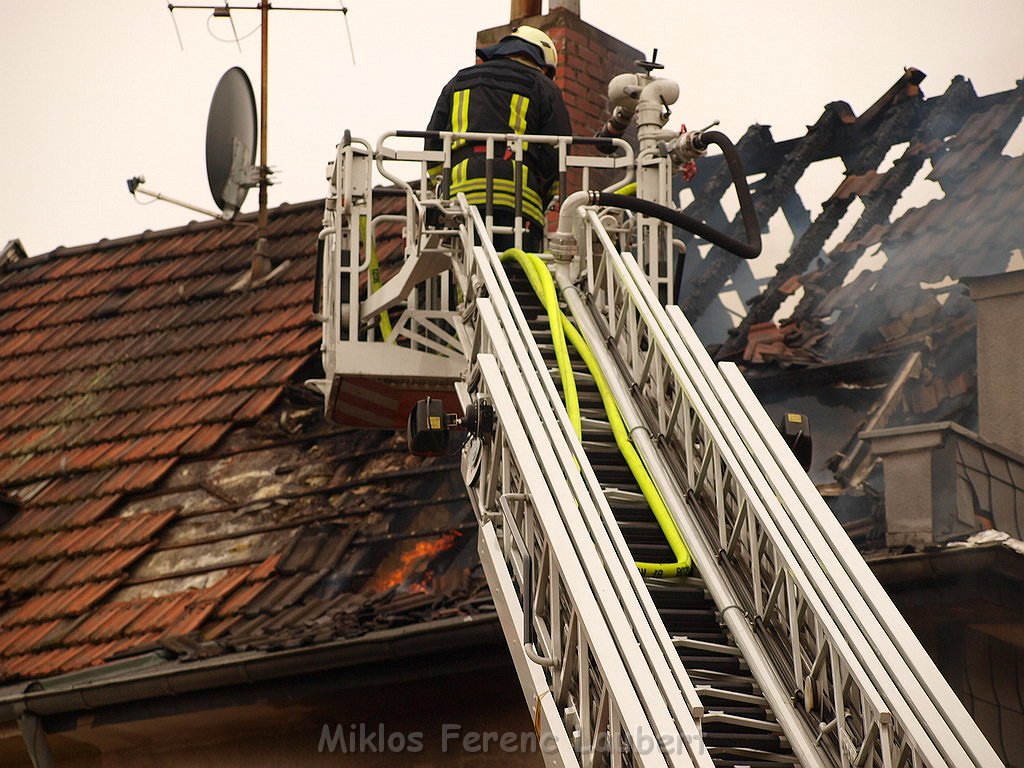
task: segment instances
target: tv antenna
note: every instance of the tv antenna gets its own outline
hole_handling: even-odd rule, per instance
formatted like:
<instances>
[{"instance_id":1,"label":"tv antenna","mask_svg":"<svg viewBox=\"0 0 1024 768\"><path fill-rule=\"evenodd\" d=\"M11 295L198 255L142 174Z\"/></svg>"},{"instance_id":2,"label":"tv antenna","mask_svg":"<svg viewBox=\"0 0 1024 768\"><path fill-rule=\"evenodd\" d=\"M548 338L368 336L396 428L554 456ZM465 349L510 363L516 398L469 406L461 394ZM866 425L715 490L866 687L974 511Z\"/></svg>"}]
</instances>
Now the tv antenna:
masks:
<instances>
[{"instance_id":1,"label":"tv antenna","mask_svg":"<svg viewBox=\"0 0 1024 768\"><path fill-rule=\"evenodd\" d=\"M223 220L231 221L237 213L250 186L259 187L259 204L256 247L252 262L252 278L257 279L268 274L272 266L268 253L267 231L268 227L267 189L272 184L267 155L269 14L271 10L307 12L341 12L344 16L353 65L355 60L345 4L339 3L339 8L294 7L272 6L269 0L260 0L256 5L242 6L226 3L219 5L167 4L173 20L175 10L210 10L213 17L227 17L231 22L236 44L240 44L231 13L235 11L259 11L261 15L261 65L259 123L259 164L254 166L256 118L253 89L244 71L237 67L228 70L218 83L209 112L206 143L208 180L214 200L221 212L217 213L141 188L146 179L141 175L127 181L131 194L142 193Z\"/></svg>"}]
</instances>

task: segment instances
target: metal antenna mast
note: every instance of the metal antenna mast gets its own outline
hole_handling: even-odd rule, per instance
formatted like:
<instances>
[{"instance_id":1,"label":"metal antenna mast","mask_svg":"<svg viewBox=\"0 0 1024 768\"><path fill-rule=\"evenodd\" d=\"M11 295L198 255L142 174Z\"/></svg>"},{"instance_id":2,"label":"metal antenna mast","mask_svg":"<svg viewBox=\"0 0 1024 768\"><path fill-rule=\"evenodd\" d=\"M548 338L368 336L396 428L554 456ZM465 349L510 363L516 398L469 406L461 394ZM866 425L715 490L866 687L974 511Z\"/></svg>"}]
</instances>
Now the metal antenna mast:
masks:
<instances>
[{"instance_id":1,"label":"metal antenna mast","mask_svg":"<svg viewBox=\"0 0 1024 768\"><path fill-rule=\"evenodd\" d=\"M225 16L229 18L232 11L259 11L261 16L261 57L259 140L260 150L258 183L259 187L256 248L252 262L252 278L257 279L270 272L271 263L268 253L267 231L268 225L268 197L267 190L270 185L268 159L268 61L269 39L269 13L272 8L270 0L260 0L256 6L233 6L226 2L222 5L167 4L172 16L175 10L210 10L216 16ZM339 8L291 7L272 6L274 11L339 12L344 14L348 31L347 8L343 5Z\"/></svg>"},{"instance_id":2,"label":"metal antenna mast","mask_svg":"<svg viewBox=\"0 0 1024 768\"><path fill-rule=\"evenodd\" d=\"M261 67L260 108L260 159L258 211L257 226L258 230L256 248L252 264L252 278L257 279L269 273L271 264L268 253L267 235L268 219L268 197L267 190L269 185L267 124L268 100L268 71L269 15L270 5L269 0L260 0L261 26Z\"/></svg>"}]
</instances>

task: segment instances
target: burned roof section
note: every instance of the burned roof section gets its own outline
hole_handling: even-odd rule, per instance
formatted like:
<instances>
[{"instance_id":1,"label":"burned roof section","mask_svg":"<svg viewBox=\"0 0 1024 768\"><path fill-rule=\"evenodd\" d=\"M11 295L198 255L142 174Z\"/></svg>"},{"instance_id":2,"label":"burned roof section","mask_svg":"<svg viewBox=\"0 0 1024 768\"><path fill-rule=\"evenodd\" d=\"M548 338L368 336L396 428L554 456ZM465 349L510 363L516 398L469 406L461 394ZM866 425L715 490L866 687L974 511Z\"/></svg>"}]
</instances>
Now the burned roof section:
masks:
<instances>
[{"instance_id":1,"label":"burned roof section","mask_svg":"<svg viewBox=\"0 0 1024 768\"><path fill-rule=\"evenodd\" d=\"M725 359L740 355L754 326L773 321L781 305L796 292L803 293L791 319L795 322L813 321L829 315L833 306L872 291L873 282L836 296L861 256L871 247L896 248L903 258L889 256L882 285L916 287L909 272L932 284L946 277L1005 269L1010 249L1021 240L1014 214L1020 210L1020 160L1001 153L1024 113L1022 87L980 98L969 82L958 76L941 96L926 100L919 87L925 75L911 68L863 116L855 117L844 102L831 103L803 138L775 143L766 126L752 126L738 144L749 174L766 174L754 187L754 198L763 229L776 212L783 212L793 236L790 251L756 294L742 297L749 306L742 320L726 337L709 329L704 335L707 344L723 344L718 357ZM748 266L720 249L711 249L700 258L690 257L680 288L680 305L697 326L725 288L756 281L736 272ZM813 221L795 186L811 163L839 157L846 171ZM728 188L726 171L719 157L704 158L689 211L726 223L719 200ZM894 208L926 163L933 167L928 177L941 185L944 197L889 221ZM831 327L824 337L815 338L811 346L833 361L854 351L867 352L873 342ZM907 145L889 170L877 170L892 147ZM847 234L826 253L823 249L843 221ZM855 200L861 202L859 215L846 216ZM967 249L972 252L965 261L956 257ZM691 251L699 244L690 237Z\"/></svg>"},{"instance_id":2,"label":"burned roof section","mask_svg":"<svg viewBox=\"0 0 1024 768\"><path fill-rule=\"evenodd\" d=\"M315 644L427 619L488 611L490 602L476 562L474 518L452 458L425 463L406 454L404 442L392 433L342 430L321 418L323 404L303 383L318 375L321 329L312 314L317 235L322 225L323 203L319 201L273 210L268 233L273 272L254 282L249 271L253 227L212 222L4 262L0 274L0 428L5 436L0 452L0 655L0 680L51 677L153 649L187 658ZM378 250L387 270L401 256L400 234L384 232ZM405 203L401 198L381 197L381 210Z\"/></svg>"},{"instance_id":3,"label":"burned roof section","mask_svg":"<svg viewBox=\"0 0 1024 768\"><path fill-rule=\"evenodd\" d=\"M803 137L775 142L766 126L752 126L738 143L749 175L766 174L753 184L753 198L764 231L776 234L760 260L777 263L774 268L749 263L692 238L679 290L681 306L717 359L737 362L771 413L803 409L810 412L818 449L811 476L834 501L845 493L876 497L882 492L877 463L859 434L863 430L951 420L973 430L977 425L975 346L976 309L960 279L1024 268L1024 160L1017 146L1006 148L1024 117L1024 81L1007 91L979 97L969 80L957 76L940 95L928 99L922 91L924 73L910 68L859 117L844 102L831 103ZM719 157L702 158L688 211L721 226L731 226L721 204L728 187L727 172ZM815 162L841 162L843 173L814 216L796 186ZM864 516L851 525L861 531L879 528ZM865 502L858 515L878 515L877 504ZM919 200L922 186L930 196L911 208L904 199ZM728 306L728 296L738 293L741 303ZM788 242L788 251L778 252L779 242Z\"/></svg>"}]
</instances>

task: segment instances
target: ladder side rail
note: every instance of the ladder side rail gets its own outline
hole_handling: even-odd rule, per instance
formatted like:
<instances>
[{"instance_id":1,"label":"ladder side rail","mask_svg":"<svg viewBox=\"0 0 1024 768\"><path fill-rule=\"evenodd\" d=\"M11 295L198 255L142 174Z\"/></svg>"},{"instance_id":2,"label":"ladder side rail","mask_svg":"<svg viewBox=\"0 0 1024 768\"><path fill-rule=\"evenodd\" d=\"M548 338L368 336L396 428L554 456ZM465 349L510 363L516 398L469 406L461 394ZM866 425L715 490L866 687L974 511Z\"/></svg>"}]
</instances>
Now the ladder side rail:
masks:
<instances>
[{"instance_id":1,"label":"ladder side rail","mask_svg":"<svg viewBox=\"0 0 1024 768\"><path fill-rule=\"evenodd\" d=\"M685 517L680 520L680 529L699 567L706 587L721 610L721 619L728 627L752 672L760 682L762 691L779 721L802 765L806 767L831 764L824 751L818 747L818 733L794 712L790 698L792 690L774 670L771 659L762 647L751 625L740 611L728 609L740 607L740 597L718 569L701 565L715 562L716 547L706 539L703 531ZM689 502L680 491L672 469L662 459L663 447L654 444L652 437L656 432L649 429L635 408L629 386L623 377L612 375L619 367L609 351L607 341L608 334L598 330L591 305L586 305L577 291L570 288L569 278L563 274L560 281L566 300L580 324L580 330L587 338L593 354L602 360L602 365L633 440L672 510L680 510L689 506Z\"/></svg>"},{"instance_id":2,"label":"ladder side rail","mask_svg":"<svg viewBox=\"0 0 1024 768\"><path fill-rule=\"evenodd\" d=\"M767 657L775 658L780 675L790 665L792 674L784 685L786 691L800 691L806 675L817 681L823 696L807 700L818 709L819 740L830 734L830 749L842 765L847 765L856 753L874 750L875 746L864 740L889 731L875 727L885 724L890 716L877 694L865 697L864 692L852 685L866 680L866 673L848 674L842 658L850 653L833 641L843 635L836 627L821 628L819 618L827 615L818 600L808 598L806 581L801 582L801 573L773 544L771 537L754 515L744 513L751 504L729 473L727 459L713 445L705 454L714 466L710 473L702 472L701 482L710 489L708 510L718 508L720 527L727 529L724 519L730 499L734 499L728 549L737 565L733 568L723 567L722 572L729 574L733 584L744 586L746 581L770 585L770 591L759 607L748 590L741 589L739 601L754 618L762 639ZM722 538L711 519L705 521L705 533L713 540ZM699 423L693 430L699 441L713 440ZM885 755L892 752L891 743L885 742L876 746ZM736 555L737 536L742 537L740 550L746 550L746 558ZM776 709L786 706L785 699L776 698ZM831 680L821 673L822 668L832 673ZM718 545L719 557L725 556L724 547ZM696 508L697 500L692 496L688 502ZM818 666L824 660L830 660L827 667ZM680 503L685 507L686 503L680 495Z\"/></svg>"},{"instance_id":3,"label":"ladder side rail","mask_svg":"<svg viewBox=\"0 0 1024 768\"><path fill-rule=\"evenodd\" d=\"M338 207L338 168L343 156L339 142L335 156L327 165L326 179L328 184L321 229L318 234L319 284L318 319L322 326L321 353L325 370L332 371L336 366L336 351L340 333L340 305L336 297L340 287L337 277L340 271L335 251L335 241L342 236Z\"/></svg>"},{"instance_id":4,"label":"ladder side rail","mask_svg":"<svg viewBox=\"0 0 1024 768\"><path fill-rule=\"evenodd\" d=\"M562 655L551 664L551 687L561 682L558 701L573 707L580 718L581 753L587 753L600 736L600 723L587 714L591 696L588 686L596 686L599 697L607 697L624 727L625 735L640 765L692 765L689 760L672 759L673 754L663 754L661 746L669 735L652 723L632 674L629 655L622 653L601 603L600 594L593 591L579 545L557 511L576 502L561 473L563 468L546 463L542 450L543 428L523 420L540 406L528 395L532 388L522 376L516 359L503 339L491 337L477 357L483 390L494 406L501 429L494 437L503 441L499 446L481 448L481 467L488 465L490 450L500 449L500 457L510 464L498 464L486 479L469 486L471 492L489 485L478 501L485 517L494 512L492 501L503 495L526 495L533 509L531 533L521 529L518 534L533 549L539 535L546 544L548 568L535 568L533 577L544 575L557 580L555 587L540 583L529 585L529 591L538 595L555 593L568 607L569 625L574 614L576 645L572 647L568 627L550 626L550 637L562 637ZM483 326L499 322L487 299L481 299L478 306ZM520 582L515 593L501 597L518 599L528 587ZM577 665L576 669L562 669L564 662ZM503 540L503 553L512 548ZM523 652L527 652L527 640L524 636ZM503 514L503 525L512 522ZM510 532L503 532L502 537L511 537Z\"/></svg>"},{"instance_id":5,"label":"ladder side rail","mask_svg":"<svg viewBox=\"0 0 1024 768\"><path fill-rule=\"evenodd\" d=\"M802 765L807 768L829 764L816 747L815 737L805 723L793 716L789 690L771 666L749 624L734 611L722 610L722 620L728 627L746 662L760 683L762 692L779 721ZM659 459L660 450L650 437L651 433L632 405L628 386L616 378L609 377L609 383L637 449L671 508L679 509L687 507L686 499L672 488L673 482L670 471ZM580 331L587 339L595 356L604 361L602 371L615 370L615 363L602 348L603 335L588 314L588 307L570 291L563 292L575 317L579 319ZM700 569L706 586L718 606L739 607L740 599L716 569ZM697 564L715 562L714 550L698 529L690 525L680 525L680 530ZM663 640L672 648L672 637L666 633Z\"/></svg>"},{"instance_id":6,"label":"ladder side rail","mask_svg":"<svg viewBox=\"0 0 1024 768\"><path fill-rule=\"evenodd\" d=\"M331 372L337 369L337 351L340 332L340 317L338 313L340 305L335 297L341 287L338 281L339 272L334 247L335 240L340 236L337 211L330 207L330 201L334 200L333 183L327 199L322 227L318 237L322 244L318 248L320 252L320 312L317 318L321 323L322 329L321 352L324 371Z\"/></svg>"},{"instance_id":7,"label":"ladder side rail","mask_svg":"<svg viewBox=\"0 0 1024 768\"><path fill-rule=\"evenodd\" d=\"M558 506L541 509L538 517L550 526L563 525L569 540L575 548L585 577L598 597L598 606L615 642L615 651L636 691L657 743L663 745L670 765L688 766L697 765L710 767L712 762L704 756L701 734L695 722L684 712L671 715L667 703L657 694L660 684L648 666L632 627L633 623L604 570L595 545L589 538L581 518L584 510L592 504L591 500L569 485L579 472L563 446L560 450L549 437L543 423L545 419L550 422L554 416L550 404L540 403L535 396L532 401L519 401L517 408L532 440L536 459L548 474ZM519 365L504 353L498 355L512 391L538 393L539 381L528 382ZM493 307L488 300L482 299L477 307L486 325L492 326ZM495 351L503 350L505 339L492 337L487 344ZM639 741L650 741L642 731L632 735ZM595 615L586 612L588 631ZM560 568L565 568L564 555L557 560ZM545 515L544 509L557 513Z\"/></svg>"},{"instance_id":8,"label":"ladder side rail","mask_svg":"<svg viewBox=\"0 0 1024 768\"><path fill-rule=\"evenodd\" d=\"M835 596L822 595L779 528L780 514L767 512L778 503L746 473L753 461L736 459L733 443L740 442L729 422L729 415L719 408L708 409L716 404L706 382L692 382L683 362L677 357L657 319L657 307L663 313L641 268L631 259L620 256L602 229L594 211L589 211L587 220L602 240L606 258L613 262L605 268L605 274L613 273L627 290L616 290L615 299L629 298L624 311L637 316L630 324L643 327L651 345L657 348L673 371L676 396L686 394L688 412L682 425L676 421L676 432L695 444L691 455L702 464L699 470L690 465L686 470L691 500L697 491L706 490L719 518L717 527L711 524L711 534L739 521L744 507L749 509L745 520L757 522L755 526L739 525L730 534L746 540L747 563L732 575L738 585L750 580L749 568L760 569L771 563L781 564L774 574L766 570L762 576L763 586L772 585L767 605L757 606L746 593L747 608L764 623L774 625L782 637L787 638L794 674L798 675L808 659L820 655L815 647L803 648L804 637L823 636L816 631L822 627L831 651L846 662L853 673L849 679L858 683L859 691L851 691L848 681L832 680L832 698L837 702L836 715L846 712L860 712L863 724L862 733L888 734L889 728L870 728L873 721L883 725L890 714L871 677L845 637L858 637L855 622L841 610L833 617L833 604L839 604ZM943 764L913 714L909 713L914 747L925 751L933 765ZM833 738L835 748L845 755L850 752L856 735L840 719ZM654 411L672 406L663 392L654 393L640 384L641 393ZM799 616L787 616L779 596L792 595L795 589L799 599L791 604L800 606ZM627 368L638 369L636 364L628 342L617 344L617 349L626 356ZM799 619L815 622L800 633L795 633ZM729 542L719 533L719 548L724 551ZM793 680L796 691L804 681ZM772 556L766 558L763 553L770 547ZM725 440L722 431L729 432L731 440Z\"/></svg>"},{"instance_id":9,"label":"ladder side rail","mask_svg":"<svg viewBox=\"0 0 1024 768\"><path fill-rule=\"evenodd\" d=\"M562 421L548 428L560 436L560 450L573 453L573 463L565 462L566 470L578 495L589 494L591 505L580 505L589 533L599 548L622 605L628 611L631 624L639 634L640 645L655 670L656 678L679 722L685 723L691 718L699 719L704 711L693 683L683 668L649 592L638 571L609 505L580 442L576 439L563 404L550 376L539 376L547 402ZM492 247L487 243L485 248L473 249L479 254L489 254L489 263L477 268L478 256L465 259L470 269L479 268L482 274L481 283L490 297L500 296L499 306L508 309L518 330L515 342L530 359L523 370L546 371L547 365L518 306L514 293ZM479 228L482 223L478 211L467 206L465 213Z\"/></svg>"},{"instance_id":10,"label":"ladder side rail","mask_svg":"<svg viewBox=\"0 0 1024 768\"><path fill-rule=\"evenodd\" d=\"M347 226L347 215L344 202L350 198L347 186L348 174L345 161L353 156L350 148L339 143L331 177L332 226L330 231L326 234L325 253L329 260L330 265L325 274L325 283L329 286L328 291L331 298L325 305L327 318L325 328L329 330L333 343L329 345L329 352L333 352L337 347L337 343L344 340L344 329L350 326L344 314L345 298L343 289L346 277L351 281L351 274L346 274L346 267L342 262L342 255L350 245L351 228Z\"/></svg>"},{"instance_id":11,"label":"ladder side rail","mask_svg":"<svg viewBox=\"0 0 1024 768\"><path fill-rule=\"evenodd\" d=\"M708 758L699 750L700 734L694 720L693 706L700 703L688 677L685 682L690 695L684 700L678 686L668 685L673 676L663 656L663 651L639 607L627 579L636 571L631 557L624 563L618 558L606 536L594 543L587 521L601 518L595 506L604 505L610 518L611 513L587 458L574 434L563 404L546 372L546 367L505 275L490 244L486 243L477 249L475 259L491 302L478 301L478 311L487 312L491 306L502 314L502 322L511 330L500 343L510 343L515 348L519 366L535 394L535 406L524 419L541 419L530 431L531 435L547 434L552 444L541 444L542 466L561 467L560 479L570 483L577 502L559 508L568 518L576 545L587 552L588 573L601 595L615 595L604 603L604 610L615 617L611 624L620 644L620 651L630 662L630 669L646 698L645 705L656 719L661 733L671 744L681 741L688 748L694 748L699 765ZM468 209L476 227L483 226L477 209ZM585 483L581 472L589 476L593 484ZM671 712L671 719L666 719L666 706Z\"/></svg>"},{"instance_id":12,"label":"ladder side rail","mask_svg":"<svg viewBox=\"0 0 1024 768\"><path fill-rule=\"evenodd\" d=\"M339 218L339 226L348 232L337 240L337 254L339 270L347 275L347 295L339 295L338 317L341 321L341 337L348 342L361 339L361 326L359 321L360 291L360 275L368 269L370 248L359 222L364 218L368 223L372 215L372 200L371 147L365 140L353 138L339 145L338 158L341 165L341 177L336 199L336 213ZM361 251L365 252L365 260L360 259ZM357 147L363 150L357 155Z\"/></svg>"},{"instance_id":13,"label":"ladder side rail","mask_svg":"<svg viewBox=\"0 0 1024 768\"><path fill-rule=\"evenodd\" d=\"M321 301L318 317L322 325L321 353L326 379L308 382L324 393L327 410L333 409L337 391L330 382L346 359L343 350L351 345L373 340L373 333L360 322L361 281L369 260L369 253L359 223L364 217L368 220L373 207L372 167L371 148L364 140L349 138L347 131L345 137L338 145L335 157L328 165L327 179L329 187L324 209L323 227L318 236L321 243ZM360 259L360 252L367 253L367 259Z\"/></svg>"},{"instance_id":14,"label":"ladder side rail","mask_svg":"<svg viewBox=\"0 0 1024 768\"><path fill-rule=\"evenodd\" d=\"M863 560L781 439L774 440L778 430L765 428L770 421L738 371L725 366L716 370L679 308L671 307L666 311L680 339L690 353L695 365L702 368L725 411L735 419L738 434L748 447L748 453L793 525L788 529L802 539L810 556L804 562L814 562L823 579L857 624L887 682L891 682L951 765L1000 765L996 755L925 652L909 627L868 569ZM859 581L850 574L855 569L861 571ZM873 581L875 589L866 588Z\"/></svg>"},{"instance_id":15,"label":"ladder side rail","mask_svg":"<svg viewBox=\"0 0 1024 768\"><path fill-rule=\"evenodd\" d=\"M529 455L529 444L514 448L512 443L522 443L519 435L509 437L504 428L515 416L497 421L494 437L487 445L476 441L476 453L463 452L462 467L467 489L479 523L478 549L499 617L527 702L532 708L533 720L545 762L549 765L586 765L584 754L576 755L589 736L580 737L580 721L573 713L581 693L571 685L574 674L579 675L578 660L583 658L576 643L586 643L576 632L579 621L574 604L569 600L569 626L564 633L554 617L561 615L548 611L551 626L544 649L550 659L540 658L531 648L533 637L542 619L527 598L533 591L550 592L561 602L564 591L557 568L529 569L526 565L535 535L542 540L544 532L529 520L534 507L524 505L522 532L513 516L493 511L496 506L508 511L507 498L515 497L525 502L529 499L524 474L514 462L516 455ZM501 378L492 378L493 388L489 388L487 378L479 382L485 395L501 413L507 413L511 398ZM464 408L474 399L465 384L456 386ZM540 554L546 561L553 553L544 545ZM481 477L481 463L490 468L492 474ZM546 669L556 667L549 681ZM563 682L552 691L554 680Z\"/></svg>"},{"instance_id":16,"label":"ladder side rail","mask_svg":"<svg viewBox=\"0 0 1024 768\"><path fill-rule=\"evenodd\" d=\"M616 587L635 627L647 626L641 634L641 642L655 667L657 678L667 696L673 697L676 692L670 687L666 687L666 681L672 680L684 699L672 705L679 709L688 711L690 717L700 719L705 711L695 687L683 667L649 591L638 570L609 504L591 467L583 447L572 435L571 426L562 425L563 433L571 450L575 452L575 462L597 511L596 515L586 515L587 528L601 550L606 562L616 564L608 567L616 581ZM550 377L546 377L548 401L564 412L564 407ZM534 365L547 366L537 350ZM521 337L532 339L532 333L527 329ZM660 647L660 653L650 650L656 646Z\"/></svg>"},{"instance_id":17,"label":"ladder side rail","mask_svg":"<svg viewBox=\"0 0 1024 768\"><path fill-rule=\"evenodd\" d=\"M579 296L578 290L565 270L560 268L557 273L559 287L581 332L587 340L595 357L601 361L601 367L615 396L615 401L619 405L627 430L635 441L644 433L650 434L645 422L636 415L635 409L631 407L631 396L628 385L623 382L618 366L605 352L605 339L597 330L591 316L591 310ZM692 684L675 651L671 638L653 602L651 595L640 574L635 568L630 567L629 571L637 586L638 597L658 640L662 644L674 674L688 684ZM632 561L620 529L609 509L608 514L602 517L609 536L625 553L621 561L628 564ZM785 701L788 694L784 692L777 701ZM813 749L806 749L807 754L813 753ZM703 705L699 711L703 715Z\"/></svg>"},{"instance_id":18,"label":"ladder side rail","mask_svg":"<svg viewBox=\"0 0 1024 768\"><path fill-rule=\"evenodd\" d=\"M834 563L824 567L819 563L815 546L804 541L800 525L794 526L786 506L788 500L782 499L772 490L765 490L761 497L767 510L772 514L778 527L806 571L813 573L812 583L828 603L830 612L840 619L852 647L885 700L897 715L897 736L900 728L904 729L918 749L924 750L928 747L938 750L950 764L962 765L967 758L963 750L949 732L934 728L934 712L922 714L918 707L905 695L904 683L912 683L907 673L892 674L887 667L888 659L883 655L873 654L872 644L874 637L873 630L864 631L861 619L856 609L850 607L843 588L836 588L830 577L843 570L842 564ZM758 473L753 462L757 453L747 452L741 461L756 484L763 484L768 481L763 473ZM720 396L726 388L719 378L710 380L710 392ZM751 428L741 422L734 425L737 435L745 435ZM734 419L740 409L726 406L723 412ZM698 360L707 355L701 346L695 353ZM736 453L743 455L738 443L733 443ZM886 731L879 727L876 731L885 737ZM845 612L840 613L839 605Z\"/></svg>"},{"instance_id":19,"label":"ladder side rail","mask_svg":"<svg viewBox=\"0 0 1024 768\"><path fill-rule=\"evenodd\" d=\"M863 635L856 616L849 611L842 594L833 588L826 571L822 569L813 551L802 539L799 531L786 514L776 493L765 486L768 480L756 470L756 461L747 450L740 433L744 429L733 424L734 411L720 406L716 399L726 387L723 381L702 381L702 372L694 359L707 354L699 344L695 347L673 346L681 361L686 360L687 352L693 356L683 364L686 371L695 373L691 381L703 386L703 402L718 414L713 418L727 437L737 463L731 466L732 473L756 489L761 504L754 508L760 518L767 512L771 518L772 528L764 527L775 536L782 535L786 549L798 559L801 575L811 575L810 583L815 593L825 602L829 616L835 619L867 674L897 718L897 736L901 728L909 736L913 747L925 754L932 752L931 764L945 764L939 752L953 765L966 765L967 755L947 738L935 740L928 723L922 720L885 668L885 661L868 652L872 639ZM639 292L646 292L653 312L664 311L651 296L641 273L626 260L623 266L633 273L634 284ZM855 680L858 674L853 659L846 651L840 656L850 668ZM880 724L871 730L884 737L887 732ZM856 708L854 701L852 706L844 705L844 709ZM759 521L763 526L768 521L764 519ZM811 594L804 591L805 600Z\"/></svg>"},{"instance_id":20,"label":"ladder side rail","mask_svg":"<svg viewBox=\"0 0 1024 768\"><path fill-rule=\"evenodd\" d=\"M522 606L514 598L520 588L503 559L504 544L493 520L484 515L476 494L470 492L469 496L476 512L478 521L478 550L485 576L492 592L493 600L519 681L531 713L539 747L548 766L566 768L580 764L574 749L574 741L565 724L562 713L552 695L544 667L531 660L523 650L527 642L524 630L524 616Z\"/></svg>"},{"instance_id":21,"label":"ladder side rail","mask_svg":"<svg viewBox=\"0 0 1024 768\"><path fill-rule=\"evenodd\" d=\"M337 271L333 273L330 279L337 280L335 299L333 308L338 342L356 341L359 337L360 325L358 321L359 291L359 278L358 263L361 240L357 227L351 227L351 221L358 206L338 213L338 235L334 238L332 250L334 262L337 266Z\"/></svg>"},{"instance_id":22,"label":"ladder side rail","mask_svg":"<svg viewBox=\"0 0 1024 768\"><path fill-rule=\"evenodd\" d=\"M741 432L751 443L751 451L774 488L787 502L786 506L799 530L808 538L825 571L836 583L836 590L854 604L851 609L864 623L865 634L877 646L877 652L913 705L920 708L920 716L927 725L935 724L941 718L970 754L977 765L994 766L1001 764L994 751L891 600L877 581L841 526L781 438L735 364L722 364L719 369L737 408L747 416L751 429Z\"/></svg>"}]
</instances>

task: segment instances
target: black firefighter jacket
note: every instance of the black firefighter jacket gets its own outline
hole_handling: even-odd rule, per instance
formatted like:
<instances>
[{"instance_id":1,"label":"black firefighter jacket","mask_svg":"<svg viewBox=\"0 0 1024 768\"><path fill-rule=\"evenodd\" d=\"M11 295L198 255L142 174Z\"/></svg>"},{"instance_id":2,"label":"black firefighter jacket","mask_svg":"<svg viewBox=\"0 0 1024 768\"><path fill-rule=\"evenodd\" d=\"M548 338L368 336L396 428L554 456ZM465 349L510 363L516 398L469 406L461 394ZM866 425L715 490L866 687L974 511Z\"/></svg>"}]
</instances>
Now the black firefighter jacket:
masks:
<instances>
[{"instance_id":1,"label":"black firefighter jacket","mask_svg":"<svg viewBox=\"0 0 1024 768\"><path fill-rule=\"evenodd\" d=\"M559 89L543 72L509 58L497 58L460 70L441 92L426 130L439 131L545 135L571 135L570 119ZM524 148L522 212L526 216L543 226L545 206L558 191L558 154L555 146L529 143ZM465 193L469 204L483 206L486 199L484 144L453 141L451 195ZM514 209L514 165L504 145L495 142L493 204L498 207ZM427 139L427 150L442 149L441 139Z\"/></svg>"}]
</instances>

